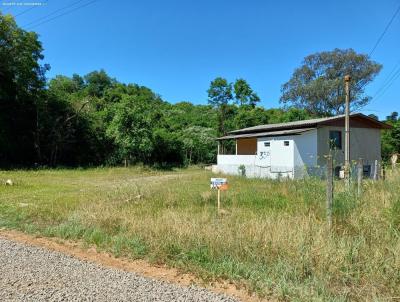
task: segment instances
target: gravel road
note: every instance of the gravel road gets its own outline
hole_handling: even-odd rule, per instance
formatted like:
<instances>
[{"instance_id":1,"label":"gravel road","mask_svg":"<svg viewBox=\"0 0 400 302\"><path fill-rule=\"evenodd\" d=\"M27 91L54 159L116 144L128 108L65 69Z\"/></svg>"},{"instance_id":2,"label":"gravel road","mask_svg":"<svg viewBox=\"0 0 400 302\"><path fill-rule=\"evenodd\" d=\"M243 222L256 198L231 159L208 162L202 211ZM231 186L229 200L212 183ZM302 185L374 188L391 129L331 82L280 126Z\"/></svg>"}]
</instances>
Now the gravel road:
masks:
<instances>
[{"instance_id":1,"label":"gravel road","mask_svg":"<svg viewBox=\"0 0 400 302\"><path fill-rule=\"evenodd\" d=\"M103 267L96 264L84 261L56 252L28 245L17 243L4 238L0 237L0 301L213 301L217 302L222 301L232 302L237 300L223 295L219 295L197 287L184 287L169 284L164 282L142 277L136 274L115 269Z\"/></svg>"}]
</instances>

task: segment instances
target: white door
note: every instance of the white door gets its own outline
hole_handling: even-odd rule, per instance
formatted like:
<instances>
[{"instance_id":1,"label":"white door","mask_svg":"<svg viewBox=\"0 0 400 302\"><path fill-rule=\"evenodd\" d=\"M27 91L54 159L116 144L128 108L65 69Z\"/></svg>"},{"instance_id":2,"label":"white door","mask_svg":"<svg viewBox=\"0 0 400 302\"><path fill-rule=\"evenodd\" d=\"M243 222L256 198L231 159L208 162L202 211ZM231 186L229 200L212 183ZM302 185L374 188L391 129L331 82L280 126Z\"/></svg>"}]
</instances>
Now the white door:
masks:
<instances>
[{"instance_id":1,"label":"white door","mask_svg":"<svg viewBox=\"0 0 400 302\"><path fill-rule=\"evenodd\" d=\"M263 140L258 142L257 162L257 165L260 167L270 167L271 165L271 141L269 140Z\"/></svg>"},{"instance_id":2,"label":"white door","mask_svg":"<svg viewBox=\"0 0 400 302\"><path fill-rule=\"evenodd\" d=\"M270 155L271 167L271 173L281 173L284 177L288 173L293 173L294 149L294 141L292 140L278 139L280 140L275 140L271 141L271 151Z\"/></svg>"}]
</instances>

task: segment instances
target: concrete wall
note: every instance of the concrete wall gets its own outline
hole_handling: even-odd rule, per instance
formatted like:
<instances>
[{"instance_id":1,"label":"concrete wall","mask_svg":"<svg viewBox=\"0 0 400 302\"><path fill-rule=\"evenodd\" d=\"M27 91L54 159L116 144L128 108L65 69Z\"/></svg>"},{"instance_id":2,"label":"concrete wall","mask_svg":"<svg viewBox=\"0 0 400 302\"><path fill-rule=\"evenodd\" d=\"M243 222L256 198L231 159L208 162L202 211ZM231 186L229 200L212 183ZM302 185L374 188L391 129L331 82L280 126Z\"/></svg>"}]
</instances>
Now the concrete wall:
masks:
<instances>
[{"instance_id":1,"label":"concrete wall","mask_svg":"<svg viewBox=\"0 0 400 302\"><path fill-rule=\"evenodd\" d=\"M245 173L247 177L254 178L274 178L277 176L270 173L270 166L260 166L257 161L258 161L258 155L218 155L217 160L217 168L212 171L225 174L234 175L240 175L239 168L243 165L245 168Z\"/></svg>"}]
</instances>

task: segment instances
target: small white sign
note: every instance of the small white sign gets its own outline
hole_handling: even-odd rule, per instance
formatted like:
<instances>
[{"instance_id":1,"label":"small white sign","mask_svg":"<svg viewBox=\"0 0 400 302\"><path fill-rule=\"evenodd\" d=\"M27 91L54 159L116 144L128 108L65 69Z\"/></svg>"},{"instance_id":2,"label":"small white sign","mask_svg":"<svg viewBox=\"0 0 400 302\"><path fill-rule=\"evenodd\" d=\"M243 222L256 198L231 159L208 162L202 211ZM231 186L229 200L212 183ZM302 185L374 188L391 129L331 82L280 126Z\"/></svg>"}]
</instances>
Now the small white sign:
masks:
<instances>
[{"instance_id":1,"label":"small white sign","mask_svg":"<svg viewBox=\"0 0 400 302\"><path fill-rule=\"evenodd\" d=\"M211 183L210 185L211 189L227 189L227 187L228 183L227 178L211 178Z\"/></svg>"}]
</instances>

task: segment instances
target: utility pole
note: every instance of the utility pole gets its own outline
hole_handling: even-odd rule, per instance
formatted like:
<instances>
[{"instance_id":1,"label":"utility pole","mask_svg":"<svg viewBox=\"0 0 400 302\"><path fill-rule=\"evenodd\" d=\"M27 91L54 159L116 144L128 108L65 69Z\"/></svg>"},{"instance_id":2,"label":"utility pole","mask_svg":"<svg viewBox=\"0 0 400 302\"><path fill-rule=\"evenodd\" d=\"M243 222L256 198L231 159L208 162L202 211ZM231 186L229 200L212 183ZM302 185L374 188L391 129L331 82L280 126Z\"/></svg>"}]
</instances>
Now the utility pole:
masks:
<instances>
[{"instance_id":1,"label":"utility pole","mask_svg":"<svg viewBox=\"0 0 400 302\"><path fill-rule=\"evenodd\" d=\"M345 79L345 90L346 94L345 103L345 165L344 172L346 187L348 190L350 187L350 82L351 78L350 75L346 75L344 79Z\"/></svg>"}]
</instances>

